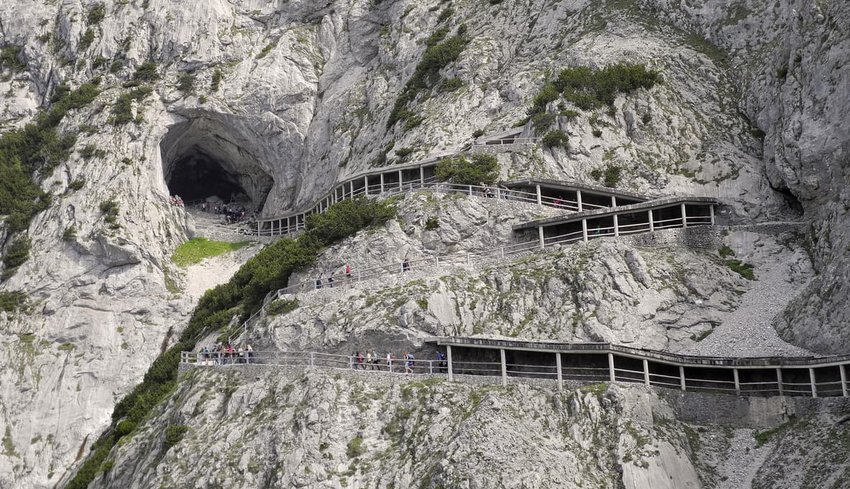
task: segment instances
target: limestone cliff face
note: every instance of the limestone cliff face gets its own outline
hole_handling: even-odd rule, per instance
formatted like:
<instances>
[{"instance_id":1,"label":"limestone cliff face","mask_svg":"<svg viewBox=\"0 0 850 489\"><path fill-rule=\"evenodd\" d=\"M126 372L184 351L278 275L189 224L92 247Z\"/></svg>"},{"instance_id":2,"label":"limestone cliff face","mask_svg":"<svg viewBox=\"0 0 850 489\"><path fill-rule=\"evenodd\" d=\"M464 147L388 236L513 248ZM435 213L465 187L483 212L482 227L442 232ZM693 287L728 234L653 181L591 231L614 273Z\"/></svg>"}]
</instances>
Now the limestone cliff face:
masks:
<instances>
[{"instance_id":1,"label":"limestone cliff face","mask_svg":"<svg viewBox=\"0 0 850 489\"><path fill-rule=\"evenodd\" d=\"M797 217L797 199L812 225L811 248L819 276L788 312L784 337L813 349L838 352L849 343L839 326L848 315L846 206L848 73L847 2L749 1L731 9L726 1L664 2L505 1L497 5L471 0L437 2L351 0L268 2L231 1L179 2L168 0L106 1L102 21L89 15L95 3L16 0L0 4L0 44L19 46L24 70L0 75L0 127L3 131L30 121L62 82L74 86L100 76L101 93L91 105L68 115L59 130L81 131L74 154L42 182L54 202L30 224L31 258L2 288L27 292L31 309L0 315L0 378L1 486L53 487L106 424L115 400L140 380L147 364L181 327L193 304L172 288L176 271L168 258L174 246L193 232L192 218L168 204L168 184L185 159L197 154L217 157L223 169L267 215L304 205L339 179L371 167L397 162L397 149L413 148L412 159L453 152L470 142L474 131L499 132L516 124L547 77L563 67L581 64L600 66L619 61L643 62L661 72L665 83L616 99L613 109L559 117L554 124L570 134L570 150L538 149L500 156L504 177L539 176L593 181L592 172L615 165L623 168L622 186L652 194L688 193L720 196L727 205L721 215L729 223ZM441 26L457 33L463 24L471 43L440 75L461 80L456 91L431 90L412 105L422 124L407 130L385 127L393 104L421 58L427 38ZM612 246L610 259L592 273L616 290L598 289L588 295L610 301L577 337L633 339L636 332L618 328L638 298L626 247ZM134 72L146 61L154 62L158 79L146 81L154 92L132 105L130 123L114 126L116 99L132 90ZM460 251L458 237L477 239L467 228L452 236L448 226L414 241L425 250ZM710 279L698 288L722 300L741 280L711 266ZM643 344L661 346L676 335L661 334L664 307L641 306L653 338ZM120 229L110 228L99 207L111 199L118 204ZM684 307L686 287L666 293L664 304ZM570 282L566 275L552 282L552 307ZM531 310L521 309L487 332L503 331ZM651 281L661 264L644 256ZM191 74L193 89L177 89L185 73ZM696 269L708 258L696 257L684 269ZM497 287L495 277L468 279ZM78 237L63 241L64 231L73 226ZM104 152L83 158L87 145ZM692 323L682 336L701 333ZM672 259L692 257L674 250ZM494 307L473 313L493 315ZM724 52L701 40L706 36Z\"/></svg>"}]
</instances>

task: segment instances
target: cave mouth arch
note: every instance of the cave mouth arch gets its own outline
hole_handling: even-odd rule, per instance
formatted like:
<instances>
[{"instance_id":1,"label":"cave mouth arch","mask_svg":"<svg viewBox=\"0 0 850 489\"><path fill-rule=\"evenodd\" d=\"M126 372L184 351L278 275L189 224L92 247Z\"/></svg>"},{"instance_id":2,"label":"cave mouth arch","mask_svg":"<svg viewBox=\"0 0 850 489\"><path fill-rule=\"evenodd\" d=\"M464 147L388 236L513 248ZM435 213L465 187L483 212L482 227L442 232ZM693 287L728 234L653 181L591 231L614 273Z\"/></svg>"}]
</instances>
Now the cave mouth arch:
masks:
<instances>
[{"instance_id":1,"label":"cave mouth arch","mask_svg":"<svg viewBox=\"0 0 850 489\"><path fill-rule=\"evenodd\" d=\"M184 202L202 201L236 203L249 212L260 213L275 182L271 175L257 158L259 139L240 126L239 121L229 121L201 115L173 125L166 134L160 144L164 180L170 195L179 195Z\"/></svg>"}]
</instances>

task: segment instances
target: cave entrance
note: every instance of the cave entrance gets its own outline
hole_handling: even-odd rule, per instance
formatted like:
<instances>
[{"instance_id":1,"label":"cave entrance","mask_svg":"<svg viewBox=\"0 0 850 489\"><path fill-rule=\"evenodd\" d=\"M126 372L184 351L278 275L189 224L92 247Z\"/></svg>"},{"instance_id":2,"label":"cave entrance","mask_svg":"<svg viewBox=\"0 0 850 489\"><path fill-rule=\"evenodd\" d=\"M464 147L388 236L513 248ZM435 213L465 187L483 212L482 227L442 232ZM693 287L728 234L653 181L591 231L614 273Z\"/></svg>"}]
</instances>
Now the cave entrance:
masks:
<instances>
[{"instance_id":1,"label":"cave entrance","mask_svg":"<svg viewBox=\"0 0 850 489\"><path fill-rule=\"evenodd\" d=\"M179 195L186 204L199 204L203 201L237 205L248 212L261 212L275 181L262 166L255 154L260 152L256 147L258 138L240 132L238 122L200 116L175 125L170 128L160 145L165 183L171 195Z\"/></svg>"}]
</instances>

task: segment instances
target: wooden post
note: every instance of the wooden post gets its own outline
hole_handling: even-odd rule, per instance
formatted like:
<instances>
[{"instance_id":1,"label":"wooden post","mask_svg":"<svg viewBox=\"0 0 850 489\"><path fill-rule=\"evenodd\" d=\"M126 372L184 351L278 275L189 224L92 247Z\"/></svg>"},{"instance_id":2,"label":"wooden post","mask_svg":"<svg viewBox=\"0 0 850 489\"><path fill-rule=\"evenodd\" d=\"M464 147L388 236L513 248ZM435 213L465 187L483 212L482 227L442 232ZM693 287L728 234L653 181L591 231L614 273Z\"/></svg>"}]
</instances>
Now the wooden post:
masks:
<instances>
[{"instance_id":1,"label":"wooden post","mask_svg":"<svg viewBox=\"0 0 850 489\"><path fill-rule=\"evenodd\" d=\"M538 205L542 205L542 197L541 188L539 184L537 185L536 186L536 191L537 203Z\"/></svg>"},{"instance_id":2,"label":"wooden post","mask_svg":"<svg viewBox=\"0 0 850 489\"><path fill-rule=\"evenodd\" d=\"M649 371L648 360L647 359L643 359L642 364L643 362L643 366L644 382L646 386L650 386L650 376Z\"/></svg>"},{"instance_id":3,"label":"wooden post","mask_svg":"<svg viewBox=\"0 0 850 489\"><path fill-rule=\"evenodd\" d=\"M777 379L778 394L781 396L785 395L784 394L783 389L783 380L781 368L776 367L776 371Z\"/></svg>"},{"instance_id":4,"label":"wooden post","mask_svg":"<svg viewBox=\"0 0 850 489\"><path fill-rule=\"evenodd\" d=\"M619 236L619 226L618 215L614 213L613 218L614 236L617 237Z\"/></svg>"},{"instance_id":5,"label":"wooden post","mask_svg":"<svg viewBox=\"0 0 850 489\"><path fill-rule=\"evenodd\" d=\"M576 190L576 206L579 210L576 212L580 212L584 210L584 204L581 199L581 190Z\"/></svg>"},{"instance_id":6,"label":"wooden post","mask_svg":"<svg viewBox=\"0 0 850 489\"><path fill-rule=\"evenodd\" d=\"M558 388L558 390L563 390L562 368L561 353L559 352L555 354L556 356L556 373Z\"/></svg>"},{"instance_id":7,"label":"wooden post","mask_svg":"<svg viewBox=\"0 0 850 489\"><path fill-rule=\"evenodd\" d=\"M384 173L381 173L380 176L380 192L378 193L382 194L384 191Z\"/></svg>"},{"instance_id":8,"label":"wooden post","mask_svg":"<svg viewBox=\"0 0 850 489\"><path fill-rule=\"evenodd\" d=\"M711 225L715 225L715 218L714 205L712 204L709 205L710 221Z\"/></svg>"},{"instance_id":9,"label":"wooden post","mask_svg":"<svg viewBox=\"0 0 850 489\"><path fill-rule=\"evenodd\" d=\"M686 382L684 368L683 366L679 366L680 387L682 391L686 391Z\"/></svg>"},{"instance_id":10,"label":"wooden post","mask_svg":"<svg viewBox=\"0 0 850 489\"><path fill-rule=\"evenodd\" d=\"M542 226L538 226L538 236L540 249L543 250L545 246L544 233L543 227Z\"/></svg>"},{"instance_id":11,"label":"wooden post","mask_svg":"<svg viewBox=\"0 0 850 489\"><path fill-rule=\"evenodd\" d=\"M399 191L403 191L403 170L399 169L401 170L398 170L399 182Z\"/></svg>"},{"instance_id":12,"label":"wooden post","mask_svg":"<svg viewBox=\"0 0 850 489\"><path fill-rule=\"evenodd\" d=\"M586 218L581 220L582 226L582 238L584 242L588 242L588 235L587 222Z\"/></svg>"},{"instance_id":13,"label":"wooden post","mask_svg":"<svg viewBox=\"0 0 850 489\"><path fill-rule=\"evenodd\" d=\"M809 372L811 387L812 398L817 398L818 396L817 392L816 379L814 368L809 368Z\"/></svg>"},{"instance_id":14,"label":"wooden post","mask_svg":"<svg viewBox=\"0 0 850 489\"><path fill-rule=\"evenodd\" d=\"M368 176L364 176L364 192L367 197L369 195L369 191Z\"/></svg>"},{"instance_id":15,"label":"wooden post","mask_svg":"<svg viewBox=\"0 0 850 489\"><path fill-rule=\"evenodd\" d=\"M608 354L609 374L609 378L610 382L615 382L616 378L615 373L614 359L613 354L609 352Z\"/></svg>"},{"instance_id":16,"label":"wooden post","mask_svg":"<svg viewBox=\"0 0 850 489\"><path fill-rule=\"evenodd\" d=\"M654 223L653 212L651 209L648 211L649 225L650 232L654 232Z\"/></svg>"},{"instance_id":17,"label":"wooden post","mask_svg":"<svg viewBox=\"0 0 850 489\"><path fill-rule=\"evenodd\" d=\"M737 395L740 395L740 387L739 372L737 368L733 368L733 375L735 390Z\"/></svg>"},{"instance_id":18,"label":"wooden post","mask_svg":"<svg viewBox=\"0 0 850 489\"><path fill-rule=\"evenodd\" d=\"M446 345L447 355L447 369L448 379L449 381L453 381L453 373L452 354L452 350L451 345Z\"/></svg>"},{"instance_id":19,"label":"wooden post","mask_svg":"<svg viewBox=\"0 0 850 489\"><path fill-rule=\"evenodd\" d=\"M505 349L500 349L501 366L502 382L502 386L507 386L507 379L506 358Z\"/></svg>"},{"instance_id":20,"label":"wooden post","mask_svg":"<svg viewBox=\"0 0 850 489\"><path fill-rule=\"evenodd\" d=\"M611 195L611 206L612 208L617 207L617 200L615 195Z\"/></svg>"},{"instance_id":21,"label":"wooden post","mask_svg":"<svg viewBox=\"0 0 850 489\"><path fill-rule=\"evenodd\" d=\"M841 364L843 365L839 365L841 383L842 391L842 396L844 397L848 397L848 393L846 375L845 365Z\"/></svg>"},{"instance_id":22,"label":"wooden post","mask_svg":"<svg viewBox=\"0 0 850 489\"><path fill-rule=\"evenodd\" d=\"M683 228L687 228L687 226L686 203L681 203L681 207L682 225Z\"/></svg>"},{"instance_id":23,"label":"wooden post","mask_svg":"<svg viewBox=\"0 0 850 489\"><path fill-rule=\"evenodd\" d=\"M424 167L422 166L419 167L420 173L420 183L423 187L424 185L424 179L425 181L424 172Z\"/></svg>"}]
</instances>

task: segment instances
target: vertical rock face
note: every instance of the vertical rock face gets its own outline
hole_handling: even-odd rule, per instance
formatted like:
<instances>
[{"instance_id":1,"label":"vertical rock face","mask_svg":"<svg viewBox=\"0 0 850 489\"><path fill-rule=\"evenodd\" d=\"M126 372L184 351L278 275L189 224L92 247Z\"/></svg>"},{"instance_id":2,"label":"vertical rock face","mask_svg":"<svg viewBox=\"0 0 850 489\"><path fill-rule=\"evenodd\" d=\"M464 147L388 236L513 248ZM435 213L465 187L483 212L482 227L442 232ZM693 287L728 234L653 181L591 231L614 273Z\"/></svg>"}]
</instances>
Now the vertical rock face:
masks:
<instances>
[{"instance_id":1,"label":"vertical rock face","mask_svg":"<svg viewBox=\"0 0 850 489\"><path fill-rule=\"evenodd\" d=\"M0 3L0 47L18 46L21 68L0 67L0 129L4 132L32 120L63 83L76 87L99 76L101 93L91 105L68 113L59 130L80 133L72 155L49 175L38 175L53 203L30 223L31 257L1 289L25 291L30 308L0 315L0 432L5 434L0 460L0 487L53 487L107 424L114 402L141 379L146 366L182 327L193 304L175 291L170 251L192 231L191 218L168 203L169 187L183 166L209 160L222 181L268 215L307 204L336 181L372 167L451 152L470 142L474 131L499 132L519 122L546 79L565 66L639 62L661 71L664 83L617 98L612 108L586 112L551 104L555 127L568 133L570 150L539 148L500 156L504 178L539 176L593 181L609 167L622 168L621 186L651 194L687 193L720 196L727 205L720 217L730 222L805 217L811 221L810 248L819 275L786 312L784 338L819 351L843 351L849 343L844 323L848 318L848 175L848 3L837 1L670 2L662 0L630 2L457 2L364 0L257 2L216 0L190 3L167 0L105 1L102 19L92 13L95 3L15 0ZM457 60L440 70L440 82L421 93L410 105L415 124L386 125L396 100L422 58L428 37L445 26L451 36L463 27L470 41ZM580 291L590 297L617 297L597 318L606 325L622 323L633 293L660 276L626 248L593 271L610 290ZM450 228L477 225L465 218L420 241L425 249L456 250L460 241L481 239L472 230ZM671 317L652 315L670 305L677 321L682 308L673 295L641 307L654 329L661 330ZM633 331L587 323L587 337L633 338ZM730 278L719 273L715 282L690 284L717 299ZM122 108L119 99L146 85L153 91ZM457 313L434 297L434 314L447 320ZM116 204L118 228L106 220L101 204ZM567 285L554 281L552 290L567 295ZM647 343L664 344L667 335L654 335ZM8 242L8 231L0 224L0 238ZM558 333L534 332L539 337L559 337ZM522 321L520 306L511 321Z\"/></svg>"}]
</instances>

